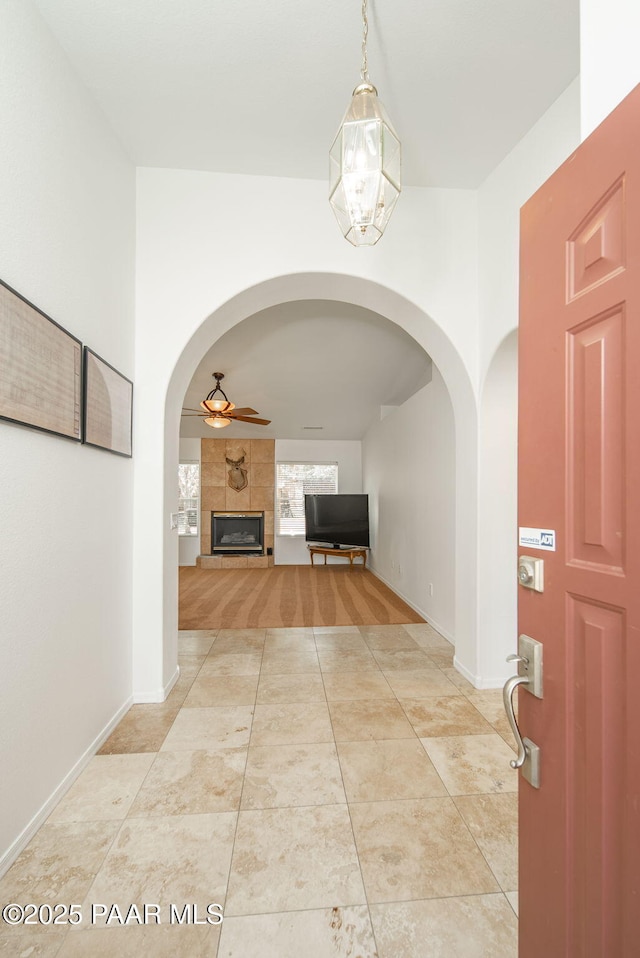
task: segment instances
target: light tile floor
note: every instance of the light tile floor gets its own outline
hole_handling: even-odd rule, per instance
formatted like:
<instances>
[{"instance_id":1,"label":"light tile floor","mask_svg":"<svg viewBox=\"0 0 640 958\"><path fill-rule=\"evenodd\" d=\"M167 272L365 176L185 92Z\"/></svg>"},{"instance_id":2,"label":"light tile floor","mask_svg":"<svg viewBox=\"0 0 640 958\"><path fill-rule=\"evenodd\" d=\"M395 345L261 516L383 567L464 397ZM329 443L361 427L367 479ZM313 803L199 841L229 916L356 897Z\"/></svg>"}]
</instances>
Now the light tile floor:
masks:
<instances>
[{"instance_id":1,"label":"light tile floor","mask_svg":"<svg viewBox=\"0 0 640 958\"><path fill-rule=\"evenodd\" d=\"M0 926L0 956L43 958L165 958L348 958L517 958L516 773L510 769L511 737L498 693L475 691L453 667L451 645L428 625L201 631L180 633L181 676L165 704L133 706L0 883L0 902L80 904L83 926ZM123 917L131 903L159 905L160 924L138 925L134 913L126 926L102 919L90 926L91 905L117 905ZM204 923L210 902L224 906L224 924L177 924L185 905Z\"/></svg>"}]
</instances>

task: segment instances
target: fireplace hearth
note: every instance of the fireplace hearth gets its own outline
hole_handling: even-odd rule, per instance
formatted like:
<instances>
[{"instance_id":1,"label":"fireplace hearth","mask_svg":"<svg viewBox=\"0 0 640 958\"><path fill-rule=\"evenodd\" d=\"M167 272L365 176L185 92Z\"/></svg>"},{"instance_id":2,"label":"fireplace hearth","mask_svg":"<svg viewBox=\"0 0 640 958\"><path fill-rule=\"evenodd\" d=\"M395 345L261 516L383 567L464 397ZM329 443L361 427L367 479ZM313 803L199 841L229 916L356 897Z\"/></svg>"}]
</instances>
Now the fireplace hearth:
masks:
<instances>
[{"instance_id":1,"label":"fireplace hearth","mask_svg":"<svg viewBox=\"0 0 640 958\"><path fill-rule=\"evenodd\" d=\"M211 555L227 555L260 556L264 554L264 512L257 513L225 512L212 512L211 521Z\"/></svg>"}]
</instances>

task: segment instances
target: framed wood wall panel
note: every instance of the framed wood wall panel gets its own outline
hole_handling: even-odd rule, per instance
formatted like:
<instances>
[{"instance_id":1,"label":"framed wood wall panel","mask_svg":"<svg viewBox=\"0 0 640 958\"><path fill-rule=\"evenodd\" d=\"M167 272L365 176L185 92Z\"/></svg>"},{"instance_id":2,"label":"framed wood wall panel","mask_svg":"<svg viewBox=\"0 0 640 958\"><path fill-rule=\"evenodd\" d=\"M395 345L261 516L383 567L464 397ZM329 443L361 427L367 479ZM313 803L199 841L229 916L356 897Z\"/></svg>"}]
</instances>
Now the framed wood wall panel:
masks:
<instances>
[{"instance_id":1,"label":"framed wood wall panel","mask_svg":"<svg viewBox=\"0 0 640 958\"><path fill-rule=\"evenodd\" d=\"M0 280L0 419L30 427L81 442L82 360L82 343L31 303Z\"/></svg>"},{"instance_id":2,"label":"framed wood wall panel","mask_svg":"<svg viewBox=\"0 0 640 958\"><path fill-rule=\"evenodd\" d=\"M84 346L84 442L123 456L132 457L132 406L133 384L113 367L87 347Z\"/></svg>"}]
</instances>

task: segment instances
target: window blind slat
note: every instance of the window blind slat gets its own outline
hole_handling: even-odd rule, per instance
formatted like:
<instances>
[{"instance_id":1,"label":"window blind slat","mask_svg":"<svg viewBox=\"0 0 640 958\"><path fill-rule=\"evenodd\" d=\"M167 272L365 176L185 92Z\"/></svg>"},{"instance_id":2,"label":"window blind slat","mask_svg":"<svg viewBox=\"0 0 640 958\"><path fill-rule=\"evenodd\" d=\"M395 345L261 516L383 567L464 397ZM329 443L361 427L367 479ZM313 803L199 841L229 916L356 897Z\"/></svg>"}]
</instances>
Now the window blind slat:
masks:
<instances>
[{"instance_id":1,"label":"window blind slat","mask_svg":"<svg viewBox=\"0 0 640 958\"><path fill-rule=\"evenodd\" d=\"M278 463L276 469L276 477L277 499L276 503L277 533L281 535L305 535L304 502L304 494L336 494L338 490L338 463Z\"/></svg>"}]
</instances>

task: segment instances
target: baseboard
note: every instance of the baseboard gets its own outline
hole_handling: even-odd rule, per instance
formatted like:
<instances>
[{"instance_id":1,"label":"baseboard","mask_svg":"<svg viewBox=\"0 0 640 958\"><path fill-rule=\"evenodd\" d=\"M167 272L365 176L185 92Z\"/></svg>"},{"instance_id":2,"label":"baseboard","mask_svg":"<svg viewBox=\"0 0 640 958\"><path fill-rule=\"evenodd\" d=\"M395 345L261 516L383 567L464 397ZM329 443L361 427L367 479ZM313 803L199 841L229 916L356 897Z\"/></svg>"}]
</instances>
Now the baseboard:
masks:
<instances>
[{"instance_id":1,"label":"baseboard","mask_svg":"<svg viewBox=\"0 0 640 958\"><path fill-rule=\"evenodd\" d=\"M180 674L180 669L177 665L174 673L167 684L156 691L133 693L133 704L160 704L164 702L168 696L178 679Z\"/></svg>"},{"instance_id":2,"label":"baseboard","mask_svg":"<svg viewBox=\"0 0 640 958\"><path fill-rule=\"evenodd\" d=\"M479 676L472 673L454 656L454 666L477 690L483 690L502 689L506 680L503 676Z\"/></svg>"},{"instance_id":3,"label":"baseboard","mask_svg":"<svg viewBox=\"0 0 640 958\"><path fill-rule=\"evenodd\" d=\"M130 707L133 702L131 695L117 711L71 769L23 830L9 847L0 857L0 878L5 874L50 814L54 808L85 768L104 742L119 723Z\"/></svg>"},{"instance_id":4,"label":"baseboard","mask_svg":"<svg viewBox=\"0 0 640 958\"><path fill-rule=\"evenodd\" d=\"M395 585L390 582L373 567L368 567L374 576L382 582L395 594L411 608L424 618L426 622L453 645L455 646L455 640L453 636L447 629L442 626L429 614L422 609L400 591Z\"/></svg>"}]
</instances>

